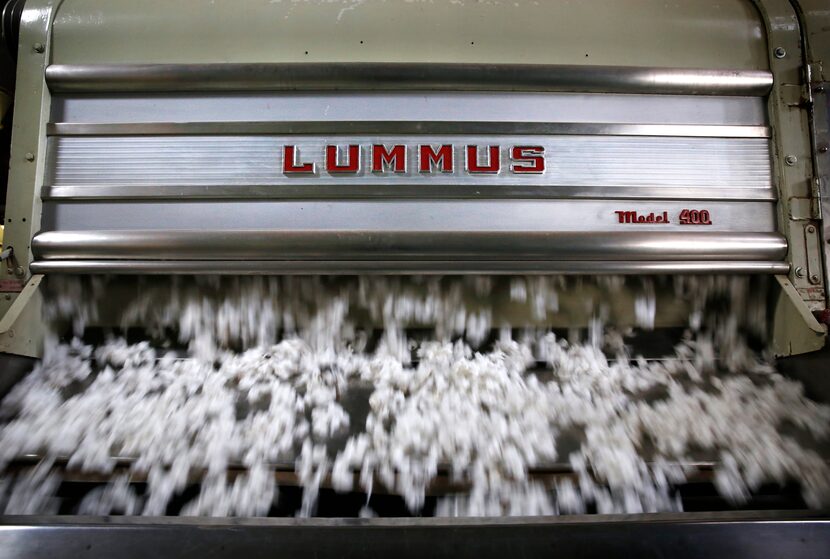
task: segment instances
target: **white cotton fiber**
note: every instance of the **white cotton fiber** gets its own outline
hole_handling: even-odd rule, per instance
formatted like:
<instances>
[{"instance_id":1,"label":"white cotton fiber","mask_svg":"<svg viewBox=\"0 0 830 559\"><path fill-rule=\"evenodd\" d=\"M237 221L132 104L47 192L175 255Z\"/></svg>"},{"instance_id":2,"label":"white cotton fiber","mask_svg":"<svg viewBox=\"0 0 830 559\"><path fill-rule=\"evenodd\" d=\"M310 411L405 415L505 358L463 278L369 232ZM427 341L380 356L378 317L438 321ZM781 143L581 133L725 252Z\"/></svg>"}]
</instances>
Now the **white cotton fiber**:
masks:
<instances>
[{"instance_id":1,"label":"white cotton fiber","mask_svg":"<svg viewBox=\"0 0 830 559\"><path fill-rule=\"evenodd\" d=\"M59 344L52 335L42 362L0 404L0 468L25 454L42 454L47 460L29 472L6 471L0 478L0 506L7 514L54 512L60 476L53 460L66 460L68 470L113 475L111 483L92 490L78 505L76 513L165 515L172 501L194 482L199 489L180 514L204 516L259 516L268 514L279 496L273 467L291 463L304 493L298 515L313 516L321 487L329 485L339 492L384 490L399 494L413 513L420 512L437 478L444 473L459 490L439 500L435 514L446 516L529 515L676 511L682 508L676 488L692 473L681 465L702 450L717 459L714 485L729 502L742 503L764 482L799 481L811 507L830 504L830 471L825 460L783 430L786 425L817 441L830 435L830 408L808 400L799 384L785 378L747 346L743 332L764 336L764 305L747 278L676 278L670 288L691 309L690 328L668 359L652 360L629 354L625 334L607 325L610 306L591 295L584 301L589 317L587 335L573 327L567 340L545 327L499 323L498 340L492 343L495 311L489 304L499 291L533 321L558 316L572 289L584 294L596 289L615 297L626 284L625 278L573 279L539 276L501 280L494 278L241 278L149 283L122 310L119 320L125 326L141 325L156 341L173 332L184 349L166 350L177 341L129 343L116 335L93 347L75 338ZM85 286L77 279L56 281L46 306L50 320L73 323L77 335L92 318L107 282L95 279ZM630 312L640 329L655 328L658 282L647 277L633 285L636 294ZM569 463L573 474L542 481L533 472L555 463ZM355 394L367 394L363 412L357 413L345 403ZM116 473L115 456L130 457L129 471ZM132 478L148 481L142 496L129 485ZM728 308L707 303L716 298L730 300ZM367 505L360 515L374 515Z\"/></svg>"}]
</instances>

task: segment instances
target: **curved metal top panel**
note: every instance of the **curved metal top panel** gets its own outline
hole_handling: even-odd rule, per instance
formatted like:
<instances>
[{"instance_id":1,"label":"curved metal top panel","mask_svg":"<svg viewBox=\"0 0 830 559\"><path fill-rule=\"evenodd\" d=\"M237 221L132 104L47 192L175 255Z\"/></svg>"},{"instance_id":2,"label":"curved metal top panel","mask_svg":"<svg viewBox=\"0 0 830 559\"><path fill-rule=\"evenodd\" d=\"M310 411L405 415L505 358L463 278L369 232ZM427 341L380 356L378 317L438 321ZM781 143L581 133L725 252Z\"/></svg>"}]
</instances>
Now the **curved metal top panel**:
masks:
<instances>
[{"instance_id":1,"label":"curved metal top panel","mask_svg":"<svg viewBox=\"0 0 830 559\"><path fill-rule=\"evenodd\" d=\"M220 64L50 65L46 70L46 81L52 92L137 92L217 91L370 90L447 90L536 91L725 95L759 96L767 94L772 85L772 76L768 71L752 70L689 69L662 67L558 65L533 64L407 63L299 63L245 64Z\"/></svg>"},{"instance_id":2,"label":"curved metal top panel","mask_svg":"<svg viewBox=\"0 0 830 559\"><path fill-rule=\"evenodd\" d=\"M56 14L53 34L52 61L59 64L151 64L331 62L405 62L522 64L637 65L657 67L767 69L769 64L764 24L750 0L688 0L676 3L657 0L584 0L576 3L547 0L424 0L231 0L64 0Z\"/></svg>"}]
</instances>

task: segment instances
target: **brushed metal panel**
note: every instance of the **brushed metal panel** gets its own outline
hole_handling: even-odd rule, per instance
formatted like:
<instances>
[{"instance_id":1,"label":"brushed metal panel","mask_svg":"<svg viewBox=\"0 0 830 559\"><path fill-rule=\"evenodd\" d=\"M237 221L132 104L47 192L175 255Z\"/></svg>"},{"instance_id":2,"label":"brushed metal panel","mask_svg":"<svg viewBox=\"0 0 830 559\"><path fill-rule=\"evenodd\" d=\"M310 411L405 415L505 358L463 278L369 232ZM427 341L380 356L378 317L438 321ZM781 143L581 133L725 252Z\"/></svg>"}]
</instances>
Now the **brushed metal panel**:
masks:
<instances>
[{"instance_id":1,"label":"brushed metal panel","mask_svg":"<svg viewBox=\"0 0 830 559\"><path fill-rule=\"evenodd\" d=\"M772 88L772 75L769 71L730 69L693 69L661 67L530 64L356 62L328 63L103 64L81 65L51 64L45 71L46 82L52 92L133 92L299 90L438 90L543 91L764 96Z\"/></svg>"},{"instance_id":2,"label":"brushed metal panel","mask_svg":"<svg viewBox=\"0 0 830 559\"><path fill-rule=\"evenodd\" d=\"M210 260L321 260L335 256L341 260L429 259L498 260L693 260L781 260L787 252L787 241L778 233L676 232L630 231L625 232L493 231L357 231L353 230L313 231L236 230L221 231L137 230L67 231L39 233L33 240L32 249L36 257L45 260L107 259Z\"/></svg>"},{"instance_id":3,"label":"brushed metal panel","mask_svg":"<svg viewBox=\"0 0 830 559\"><path fill-rule=\"evenodd\" d=\"M170 229L197 231L238 229L296 231L323 230L392 231L572 231L711 231L752 232L776 230L775 205L770 202L716 202L613 200L498 199L494 200L311 200L191 201L59 202L43 202L43 231L128 229L137 230ZM671 222L667 224L620 224L616 210L635 210L643 214L668 212ZM679 213L686 208L706 209L710 211L712 226L680 225L677 221Z\"/></svg>"},{"instance_id":4,"label":"brushed metal panel","mask_svg":"<svg viewBox=\"0 0 830 559\"><path fill-rule=\"evenodd\" d=\"M56 122L97 123L273 121L451 121L456 122L486 120L494 122L585 122L639 124L767 125L764 98L672 95L596 94L521 92L363 92L339 91L335 92L190 93L178 94L59 95L53 96L51 119Z\"/></svg>"},{"instance_id":5,"label":"brushed metal panel","mask_svg":"<svg viewBox=\"0 0 830 559\"><path fill-rule=\"evenodd\" d=\"M338 142L338 137L272 136L58 137L50 139L46 184L57 186L134 185L236 185L319 184L327 182L340 185L383 184L428 184L441 181L462 185L537 185L603 187L613 186L682 188L691 187L771 189L769 143L767 139L741 138L608 137L606 136L535 136L531 143L545 146L547 164L545 174L520 176L509 174L504 167L498 175L473 175L463 173L457 164L453 174L420 175L411 163L407 172L398 176L374 175L369 171L369 149L363 149L361 172L352 176L285 177L282 173L282 145L295 144L304 158L321 162L325 144ZM455 144L455 161L463 162L462 145L528 145L527 136L505 135L477 136L351 136L339 142L367 145L378 143L407 145L409 158L414 164L416 144ZM508 160L505 146L501 158Z\"/></svg>"}]
</instances>

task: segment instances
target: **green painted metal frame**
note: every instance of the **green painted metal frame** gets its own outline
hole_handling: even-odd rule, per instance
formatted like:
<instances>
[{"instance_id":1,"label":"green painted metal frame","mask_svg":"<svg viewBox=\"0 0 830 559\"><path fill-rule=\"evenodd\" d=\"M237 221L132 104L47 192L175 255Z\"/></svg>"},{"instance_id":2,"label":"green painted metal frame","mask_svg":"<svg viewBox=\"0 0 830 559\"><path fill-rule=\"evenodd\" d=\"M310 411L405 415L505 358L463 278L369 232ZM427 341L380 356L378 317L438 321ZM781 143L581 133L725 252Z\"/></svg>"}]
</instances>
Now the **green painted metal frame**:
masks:
<instances>
[{"instance_id":1,"label":"green painted metal frame","mask_svg":"<svg viewBox=\"0 0 830 559\"><path fill-rule=\"evenodd\" d=\"M0 293L0 315L5 316L23 291L23 287L30 276L28 268L32 258L30 244L33 235L40 228L41 210L40 187L43 183L43 171L45 167L46 127L50 114L51 96L45 82L45 71L50 55L50 31L55 12L63 0L29 0L22 15L20 31L15 101L15 115L12 133L9 184L6 207L4 246L13 248L13 257L0 264L0 278L19 282L20 293ZM39 356L42 348L43 332L41 313L42 299L39 292L35 292L6 333L0 335L0 351L27 356Z\"/></svg>"},{"instance_id":2,"label":"green painted metal frame","mask_svg":"<svg viewBox=\"0 0 830 559\"><path fill-rule=\"evenodd\" d=\"M768 100L768 111L773 140L773 168L779 196L778 213L779 228L788 240L789 250L787 258L791 265L787 278L778 278L781 290L776 297L772 341L773 350L779 357L822 349L826 341L826 328L814 319L810 312L823 311L827 306L826 275L823 270L816 270L815 262L822 262L821 245L809 238L821 235L820 195L813 177L813 147L811 142L809 104L810 94L805 63L801 25L796 8L788 0L754 0L766 25L773 87Z\"/></svg>"}]
</instances>

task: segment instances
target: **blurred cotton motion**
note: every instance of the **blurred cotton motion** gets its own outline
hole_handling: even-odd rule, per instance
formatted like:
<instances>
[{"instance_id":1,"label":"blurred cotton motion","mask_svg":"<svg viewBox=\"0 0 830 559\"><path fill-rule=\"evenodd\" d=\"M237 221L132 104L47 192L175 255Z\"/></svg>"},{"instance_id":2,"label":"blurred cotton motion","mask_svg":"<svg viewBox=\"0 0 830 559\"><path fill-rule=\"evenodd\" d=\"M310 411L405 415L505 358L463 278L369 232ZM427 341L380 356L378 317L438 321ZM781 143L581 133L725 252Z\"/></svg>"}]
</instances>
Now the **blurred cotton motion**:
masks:
<instances>
[{"instance_id":1,"label":"blurred cotton motion","mask_svg":"<svg viewBox=\"0 0 830 559\"><path fill-rule=\"evenodd\" d=\"M683 509L681 488L686 482L708 480L731 505L739 506L766 482L794 482L811 508L830 504L830 470L820 451L830 429L830 408L805 399L801 385L780 375L765 353L767 280L762 277L427 277L281 277L107 280L50 277L46 310L53 333L42 363L3 399L0 434L1 508L6 514L43 513L244 516L283 514L315 515L320 495L363 494L364 504L346 514L383 515L390 499L401 499L405 513L470 516L673 511ZM68 480L98 478L69 499L61 488ZM123 306L102 305L119 293Z\"/></svg>"}]
</instances>

